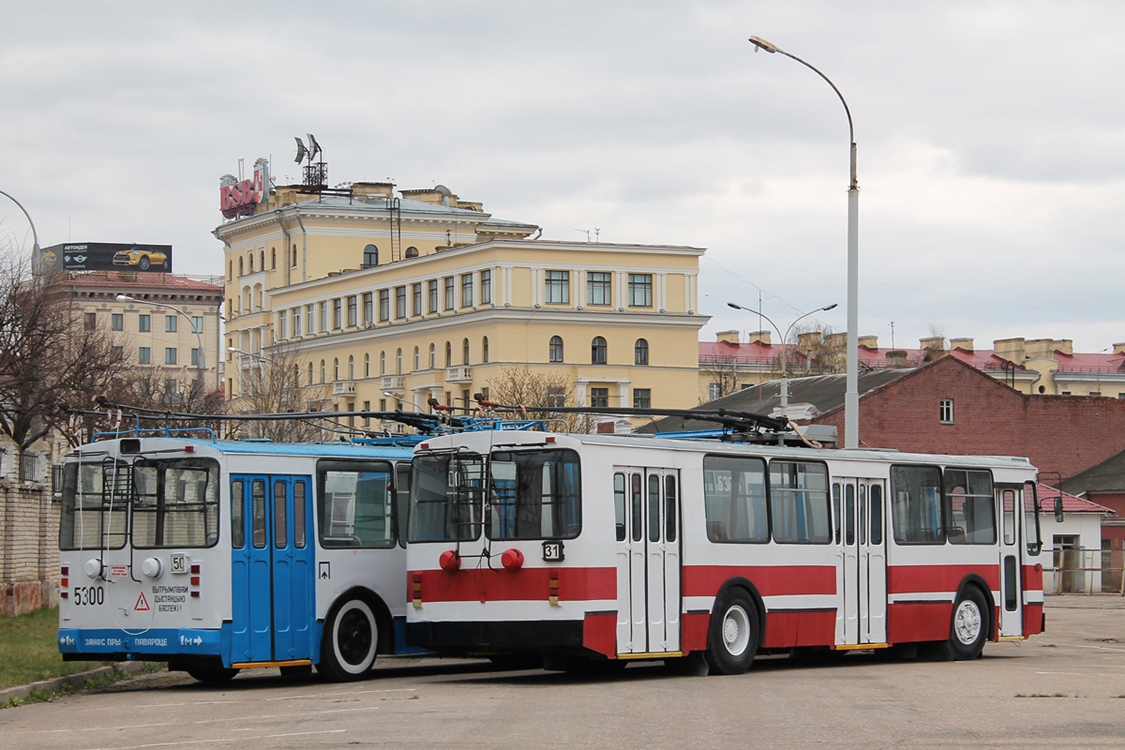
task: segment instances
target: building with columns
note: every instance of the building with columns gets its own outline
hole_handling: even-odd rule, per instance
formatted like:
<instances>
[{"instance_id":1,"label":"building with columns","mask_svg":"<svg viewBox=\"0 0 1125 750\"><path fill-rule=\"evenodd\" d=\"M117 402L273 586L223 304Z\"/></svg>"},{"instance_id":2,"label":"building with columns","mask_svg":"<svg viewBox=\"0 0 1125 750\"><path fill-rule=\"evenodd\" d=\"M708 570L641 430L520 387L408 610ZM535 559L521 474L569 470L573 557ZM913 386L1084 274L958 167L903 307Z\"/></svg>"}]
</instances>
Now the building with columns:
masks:
<instances>
[{"instance_id":1,"label":"building with columns","mask_svg":"<svg viewBox=\"0 0 1125 750\"><path fill-rule=\"evenodd\" d=\"M501 379L506 369L528 367L532 372L565 374L576 404L686 408L697 404L698 333L708 317L698 314L698 247L542 241L537 225L495 218L478 203L461 200L445 188L396 191L391 184L357 183L339 191L281 186L262 195L259 204L214 230L225 246L225 293L228 397L235 410L259 372L282 358L295 371L293 382L309 394L305 407L341 412L421 407L430 399L460 407Z\"/></svg>"}]
</instances>

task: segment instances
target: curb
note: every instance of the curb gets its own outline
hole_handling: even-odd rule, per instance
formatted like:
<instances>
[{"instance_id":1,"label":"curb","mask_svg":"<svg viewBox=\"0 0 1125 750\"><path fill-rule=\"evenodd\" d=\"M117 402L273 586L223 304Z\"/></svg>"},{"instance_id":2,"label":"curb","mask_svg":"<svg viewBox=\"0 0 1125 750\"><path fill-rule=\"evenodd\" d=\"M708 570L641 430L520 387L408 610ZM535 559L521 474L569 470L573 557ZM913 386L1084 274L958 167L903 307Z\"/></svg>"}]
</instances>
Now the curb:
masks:
<instances>
[{"instance_id":1,"label":"curb","mask_svg":"<svg viewBox=\"0 0 1125 750\"><path fill-rule=\"evenodd\" d=\"M0 690L0 708L10 705L12 701L25 699L33 692L54 692L65 686L77 689L83 687L91 681L100 677L114 673L125 674L135 674L143 671L148 667L148 662L129 661L101 667L88 671L73 674Z\"/></svg>"}]
</instances>

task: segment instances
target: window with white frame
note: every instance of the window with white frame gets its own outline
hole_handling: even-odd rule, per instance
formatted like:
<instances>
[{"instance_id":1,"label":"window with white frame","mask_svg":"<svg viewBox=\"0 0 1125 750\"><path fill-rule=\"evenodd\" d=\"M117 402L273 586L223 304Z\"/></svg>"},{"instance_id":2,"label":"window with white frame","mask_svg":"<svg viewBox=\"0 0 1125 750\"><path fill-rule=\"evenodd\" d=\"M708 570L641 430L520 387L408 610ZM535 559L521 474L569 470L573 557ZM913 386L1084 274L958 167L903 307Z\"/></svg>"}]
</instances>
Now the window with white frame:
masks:
<instances>
[{"instance_id":1,"label":"window with white frame","mask_svg":"<svg viewBox=\"0 0 1125 750\"><path fill-rule=\"evenodd\" d=\"M946 398L939 401L939 420L941 424L954 424L954 400L950 398Z\"/></svg>"}]
</instances>

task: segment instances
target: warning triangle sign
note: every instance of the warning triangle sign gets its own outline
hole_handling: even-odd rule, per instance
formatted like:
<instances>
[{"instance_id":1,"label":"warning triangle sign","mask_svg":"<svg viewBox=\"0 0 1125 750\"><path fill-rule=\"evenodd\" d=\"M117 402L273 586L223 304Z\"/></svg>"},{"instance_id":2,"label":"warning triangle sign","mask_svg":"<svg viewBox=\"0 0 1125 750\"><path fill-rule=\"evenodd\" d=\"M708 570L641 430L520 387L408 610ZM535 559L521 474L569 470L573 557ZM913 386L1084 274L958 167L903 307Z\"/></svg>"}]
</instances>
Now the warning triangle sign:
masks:
<instances>
[{"instance_id":1,"label":"warning triangle sign","mask_svg":"<svg viewBox=\"0 0 1125 750\"><path fill-rule=\"evenodd\" d=\"M150 609L149 605L145 596L143 592L141 592L134 607L134 611L149 611Z\"/></svg>"}]
</instances>

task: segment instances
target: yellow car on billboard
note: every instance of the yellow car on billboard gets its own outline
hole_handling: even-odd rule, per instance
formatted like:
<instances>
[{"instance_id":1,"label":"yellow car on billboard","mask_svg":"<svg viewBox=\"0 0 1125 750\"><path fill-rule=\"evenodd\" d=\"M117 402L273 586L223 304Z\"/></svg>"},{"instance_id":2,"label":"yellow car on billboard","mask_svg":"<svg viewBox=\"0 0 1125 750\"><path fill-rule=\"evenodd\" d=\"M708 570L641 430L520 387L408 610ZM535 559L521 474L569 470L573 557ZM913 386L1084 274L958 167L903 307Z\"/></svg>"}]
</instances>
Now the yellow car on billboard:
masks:
<instances>
[{"instance_id":1,"label":"yellow car on billboard","mask_svg":"<svg viewBox=\"0 0 1125 750\"><path fill-rule=\"evenodd\" d=\"M139 271L147 271L154 266L163 269L167 261L167 257L165 253L150 248L140 249L134 247L130 249L118 252L113 257L113 265L120 266L136 267Z\"/></svg>"}]
</instances>

